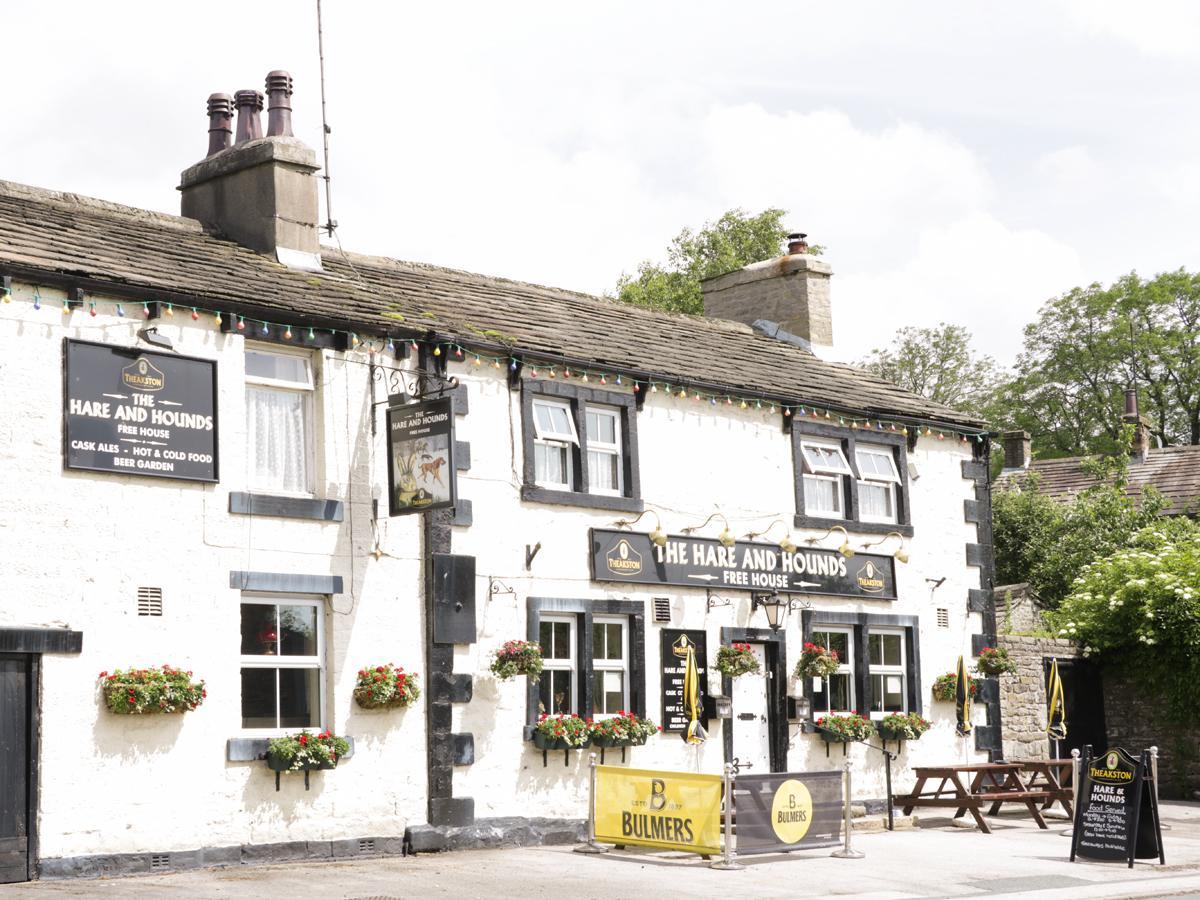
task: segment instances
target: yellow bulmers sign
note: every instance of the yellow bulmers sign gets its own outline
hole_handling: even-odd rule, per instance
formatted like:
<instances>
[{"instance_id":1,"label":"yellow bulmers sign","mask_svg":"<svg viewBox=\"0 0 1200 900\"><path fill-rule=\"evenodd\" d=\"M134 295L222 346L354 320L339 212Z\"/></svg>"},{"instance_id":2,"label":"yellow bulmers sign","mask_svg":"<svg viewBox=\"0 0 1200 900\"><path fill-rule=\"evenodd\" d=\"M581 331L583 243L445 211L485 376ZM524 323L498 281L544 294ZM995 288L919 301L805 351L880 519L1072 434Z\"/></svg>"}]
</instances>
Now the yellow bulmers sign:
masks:
<instances>
[{"instance_id":1,"label":"yellow bulmers sign","mask_svg":"<svg viewBox=\"0 0 1200 900\"><path fill-rule=\"evenodd\" d=\"M706 854L720 853L722 776L601 766L596 766L595 836L598 841L619 844L647 846Z\"/></svg>"}]
</instances>

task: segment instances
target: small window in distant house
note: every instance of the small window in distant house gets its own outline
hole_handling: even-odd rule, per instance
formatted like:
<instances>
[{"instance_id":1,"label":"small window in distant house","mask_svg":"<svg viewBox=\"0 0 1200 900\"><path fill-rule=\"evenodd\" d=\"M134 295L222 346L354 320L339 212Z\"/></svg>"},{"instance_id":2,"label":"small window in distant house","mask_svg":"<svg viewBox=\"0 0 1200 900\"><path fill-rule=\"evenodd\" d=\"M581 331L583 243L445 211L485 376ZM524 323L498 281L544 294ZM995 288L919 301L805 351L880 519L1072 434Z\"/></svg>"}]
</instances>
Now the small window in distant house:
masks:
<instances>
[{"instance_id":1,"label":"small window in distant house","mask_svg":"<svg viewBox=\"0 0 1200 900\"><path fill-rule=\"evenodd\" d=\"M548 487L570 490L573 484L573 469L574 449L579 443L570 406L566 403L541 399L533 401L535 440L534 444L535 464L535 479L537 484Z\"/></svg>"},{"instance_id":2,"label":"small window in distant house","mask_svg":"<svg viewBox=\"0 0 1200 900\"><path fill-rule=\"evenodd\" d=\"M306 728L320 730L323 724L324 647L323 623L324 601L286 598L244 598L240 608L240 643L242 727L247 730L274 731Z\"/></svg>"},{"instance_id":3,"label":"small window in distant house","mask_svg":"<svg viewBox=\"0 0 1200 900\"><path fill-rule=\"evenodd\" d=\"M311 361L308 356L247 348L245 355L247 434L247 460L248 486L253 490L290 494L308 494L312 492L312 468L313 442L312 429L314 384Z\"/></svg>"},{"instance_id":4,"label":"small window in distant house","mask_svg":"<svg viewBox=\"0 0 1200 900\"><path fill-rule=\"evenodd\" d=\"M893 454L890 448L883 446L858 444L855 453L860 475L858 490L860 517L861 521L880 522L897 522L897 488L900 482Z\"/></svg>"},{"instance_id":5,"label":"small window in distant house","mask_svg":"<svg viewBox=\"0 0 1200 900\"><path fill-rule=\"evenodd\" d=\"M545 616L539 622L539 641L543 656L543 669L539 681L539 712L547 714L572 713L576 711L576 649L577 645L576 626L576 616Z\"/></svg>"}]
</instances>

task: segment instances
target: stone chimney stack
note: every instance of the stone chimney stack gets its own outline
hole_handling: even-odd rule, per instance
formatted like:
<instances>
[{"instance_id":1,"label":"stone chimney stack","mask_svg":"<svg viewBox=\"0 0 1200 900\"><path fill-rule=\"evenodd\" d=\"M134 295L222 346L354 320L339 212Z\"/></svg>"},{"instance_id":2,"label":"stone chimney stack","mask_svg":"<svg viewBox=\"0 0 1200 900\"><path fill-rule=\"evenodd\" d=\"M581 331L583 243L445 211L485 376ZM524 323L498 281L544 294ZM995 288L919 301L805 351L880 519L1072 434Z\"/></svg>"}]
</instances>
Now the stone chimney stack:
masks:
<instances>
[{"instance_id":1,"label":"stone chimney stack","mask_svg":"<svg viewBox=\"0 0 1200 900\"><path fill-rule=\"evenodd\" d=\"M1003 469L1007 470L1012 469L1028 469L1031 458L1031 436L1028 432L1021 430L1003 432L1002 438L1004 453Z\"/></svg>"},{"instance_id":2,"label":"stone chimney stack","mask_svg":"<svg viewBox=\"0 0 1200 900\"><path fill-rule=\"evenodd\" d=\"M832 270L828 264L809 254L805 233L794 233L788 236L788 252L783 256L749 265L729 273L702 281L705 316L742 322L781 339L792 341L808 348L833 346L833 337L829 286Z\"/></svg>"},{"instance_id":3,"label":"stone chimney stack","mask_svg":"<svg viewBox=\"0 0 1200 900\"><path fill-rule=\"evenodd\" d=\"M1134 435L1130 450L1131 458L1135 461L1142 462L1146 460L1150 446L1150 435L1149 422L1140 416L1136 389L1132 388L1126 390L1125 397L1125 411L1121 418L1123 424L1134 425Z\"/></svg>"},{"instance_id":4,"label":"stone chimney stack","mask_svg":"<svg viewBox=\"0 0 1200 900\"><path fill-rule=\"evenodd\" d=\"M181 173L181 215L200 221L207 231L273 257L288 267L311 271L321 271L318 225L318 167L314 151L291 134L291 106L292 80L288 73L276 70L267 75L266 86L270 99L268 136L263 137L261 119L264 95L257 90L238 90L232 102L227 94L213 94L209 99L209 156ZM233 147L228 146L233 105L237 107L237 133Z\"/></svg>"}]
</instances>

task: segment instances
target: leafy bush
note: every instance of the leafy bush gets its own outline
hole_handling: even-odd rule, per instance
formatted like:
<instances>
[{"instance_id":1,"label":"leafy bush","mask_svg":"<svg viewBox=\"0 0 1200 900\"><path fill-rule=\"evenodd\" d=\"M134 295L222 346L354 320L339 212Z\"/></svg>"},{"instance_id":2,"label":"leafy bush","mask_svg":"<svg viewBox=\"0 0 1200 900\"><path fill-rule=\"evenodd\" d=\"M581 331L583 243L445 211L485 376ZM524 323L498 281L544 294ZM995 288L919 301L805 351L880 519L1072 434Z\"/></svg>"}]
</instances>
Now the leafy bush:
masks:
<instances>
[{"instance_id":1,"label":"leafy bush","mask_svg":"<svg viewBox=\"0 0 1200 900\"><path fill-rule=\"evenodd\" d=\"M520 640L509 640L497 650L489 669L501 680L508 680L519 675L538 676L543 670L543 659L540 645L536 642Z\"/></svg>"},{"instance_id":2,"label":"leafy bush","mask_svg":"<svg viewBox=\"0 0 1200 900\"><path fill-rule=\"evenodd\" d=\"M415 673L408 673L391 663L360 669L353 694L359 706L365 708L402 708L412 705L420 696L418 677Z\"/></svg>"},{"instance_id":3,"label":"leafy bush","mask_svg":"<svg viewBox=\"0 0 1200 900\"><path fill-rule=\"evenodd\" d=\"M118 669L110 673L101 671L99 678L106 707L115 714L144 714L184 712L196 709L207 696L204 681L192 682L192 673L165 664L161 667Z\"/></svg>"},{"instance_id":4,"label":"leafy bush","mask_svg":"<svg viewBox=\"0 0 1200 900\"><path fill-rule=\"evenodd\" d=\"M1186 519L1163 520L1137 534L1129 547L1096 562L1083 570L1073 584L1071 592L1050 621L1060 637L1072 638L1081 645L1083 654L1110 664L1125 665L1148 692L1163 697L1168 715L1179 723L1195 720L1195 686L1200 676L1200 536L1200 527Z\"/></svg>"}]
</instances>

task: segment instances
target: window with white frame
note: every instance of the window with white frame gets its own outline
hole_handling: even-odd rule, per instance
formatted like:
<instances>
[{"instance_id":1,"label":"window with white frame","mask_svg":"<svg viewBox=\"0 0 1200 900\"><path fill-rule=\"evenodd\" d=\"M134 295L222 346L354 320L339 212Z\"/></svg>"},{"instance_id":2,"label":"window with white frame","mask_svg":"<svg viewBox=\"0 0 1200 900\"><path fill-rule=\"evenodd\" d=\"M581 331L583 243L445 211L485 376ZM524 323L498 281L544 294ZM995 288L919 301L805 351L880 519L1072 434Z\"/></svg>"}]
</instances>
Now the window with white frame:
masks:
<instances>
[{"instance_id":1,"label":"window with white frame","mask_svg":"<svg viewBox=\"0 0 1200 900\"><path fill-rule=\"evenodd\" d=\"M812 686L812 710L815 717L828 714L848 713L855 710L854 687L854 671L852 651L852 628L815 625L810 638L811 642L837 653L839 664L837 672L825 678L814 678Z\"/></svg>"},{"instance_id":2,"label":"window with white frame","mask_svg":"<svg viewBox=\"0 0 1200 900\"><path fill-rule=\"evenodd\" d=\"M307 355L269 351L261 349L247 349L245 355L248 485L251 489L293 494L312 493L313 443L312 429L314 384L311 360Z\"/></svg>"},{"instance_id":3,"label":"window with white frame","mask_svg":"<svg viewBox=\"0 0 1200 900\"><path fill-rule=\"evenodd\" d=\"M855 454L860 476L858 483L859 519L863 521L892 523L897 521L897 490L900 480L892 450L888 446L857 444Z\"/></svg>"},{"instance_id":4,"label":"window with white frame","mask_svg":"<svg viewBox=\"0 0 1200 900\"><path fill-rule=\"evenodd\" d=\"M903 630L878 630L872 629L867 636L869 673L871 684L871 717L880 718L888 713L907 711L907 678L905 642Z\"/></svg>"},{"instance_id":5,"label":"window with white frame","mask_svg":"<svg viewBox=\"0 0 1200 900\"><path fill-rule=\"evenodd\" d=\"M572 713L576 711L576 649L577 645L576 628L576 616L543 616L539 624L539 640L543 657L543 669L539 681L539 712L547 714Z\"/></svg>"},{"instance_id":6,"label":"window with white frame","mask_svg":"<svg viewBox=\"0 0 1200 900\"><path fill-rule=\"evenodd\" d=\"M540 486L569 490L574 489L573 469L574 449L579 443L571 407L565 402L542 399L535 399L532 404L535 436L534 446L535 480Z\"/></svg>"},{"instance_id":7,"label":"window with white frame","mask_svg":"<svg viewBox=\"0 0 1200 900\"><path fill-rule=\"evenodd\" d=\"M627 617L614 617L610 618L594 617L592 627L593 640L592 663L592 717L609 716L629 709L628 694L629 673Z\"/></svg>"},{"instance_id":8,"label":"window with white frame","mask_svg":"<svg viewBox=\"0 0 1200 900\"><path fill-rule=\"evenodd\" d=\"M801 443L801 453L803 460L803 480L804 506L806 514L819 517L834 518L844 518L845 478L854 476L839 442L806 440Z\"/></svg>"},{"instance_id":9,"label":"window with white frame","mask_svg":"<svg viewBox=\"0 0 1200 900\"><path fill-rule=\"evenodd\" d=\"M265 596L245 596L240 606L240 660L242 727L246 731L267 732L307 728L320 730L323 725L324 643L324 601Z\"/></svg>"},{"instance_id":10,"label":"window with white frame","mask_svg":"<svg viewBox=\"0 0 1200 900\"><path fill-rule=\"evenodd\" d=\"M586 409L586 442L588 457L589 492L621 496L623 489L620 414L618 410L606 407L588 405Z\"/></svg>"}]
</instances>

